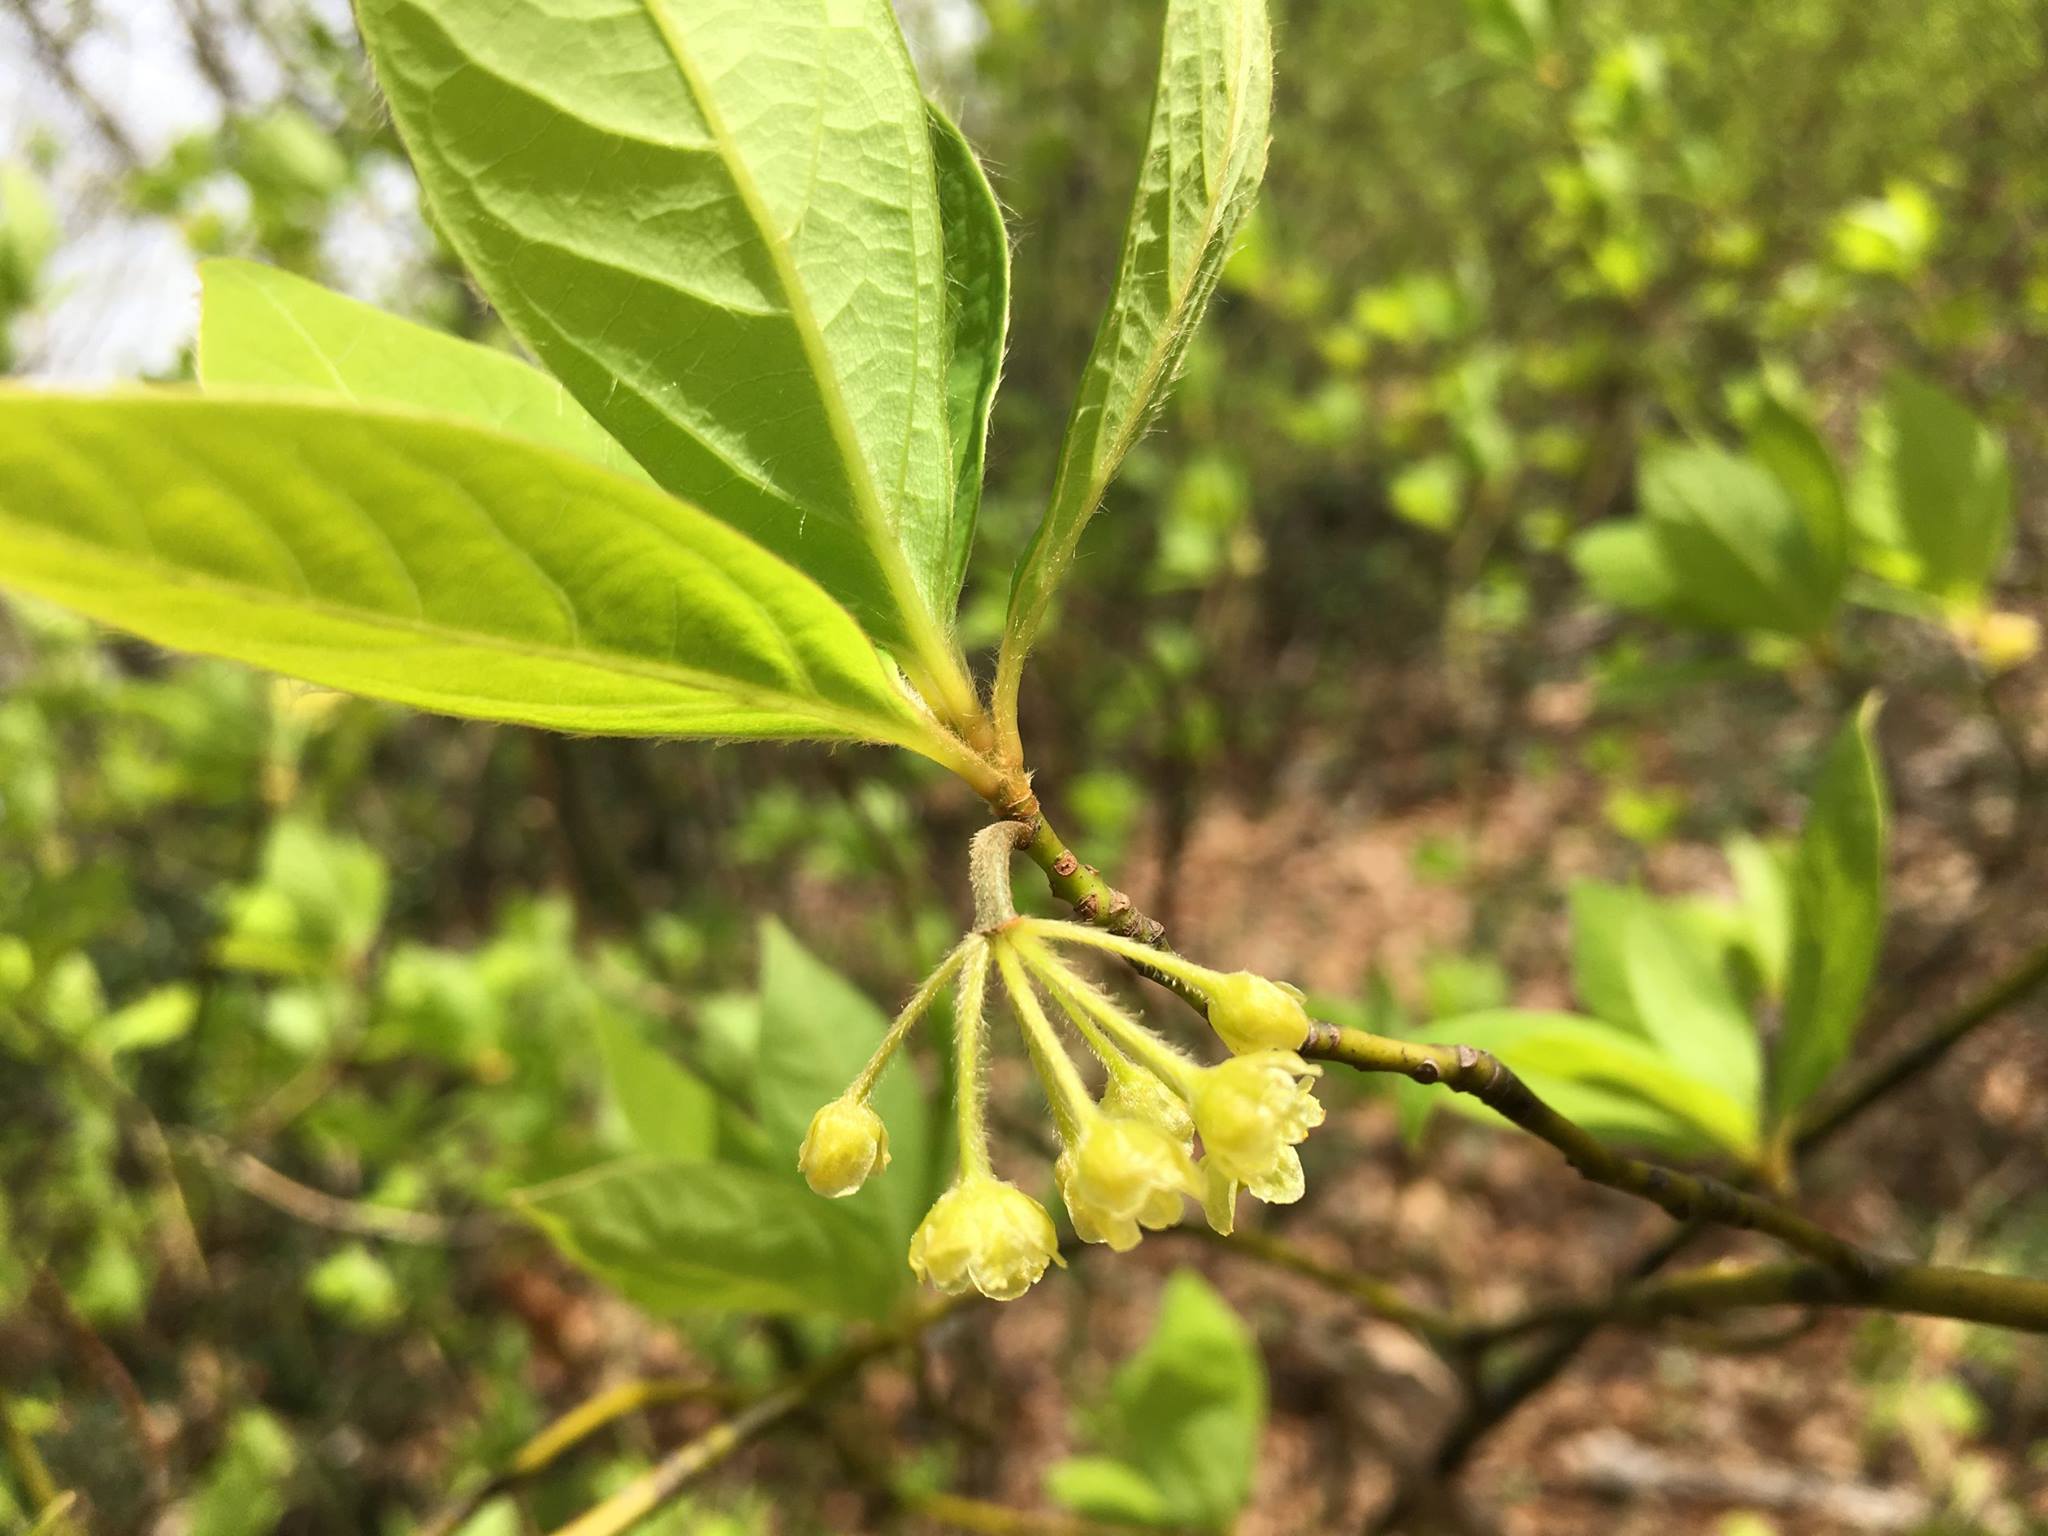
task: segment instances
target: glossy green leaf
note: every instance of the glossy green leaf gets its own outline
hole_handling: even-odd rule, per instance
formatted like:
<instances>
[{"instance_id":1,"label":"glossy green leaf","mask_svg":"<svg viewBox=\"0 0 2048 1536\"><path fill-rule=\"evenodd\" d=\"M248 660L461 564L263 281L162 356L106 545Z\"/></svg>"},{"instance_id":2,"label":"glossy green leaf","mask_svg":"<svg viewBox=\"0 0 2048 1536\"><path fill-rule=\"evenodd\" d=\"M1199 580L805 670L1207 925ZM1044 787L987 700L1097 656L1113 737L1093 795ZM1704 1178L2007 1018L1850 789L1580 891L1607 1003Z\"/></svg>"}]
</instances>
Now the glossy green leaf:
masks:
<instances>
[{"instance_id":1,"label":"glossy green leaf","mask_svg":"<svg viewBox=\"0 0 2048 1536\"><path fill-rule=\"evenodd\" d=\"M951 591L956 594L964 578L982 491L989 420L1001 372L1009 318L1010 244L1001 209L975 151L949 117L935 104L928 107L945 248L946 308L951 345L947 382L947 407L954 466Z\"/></svg>"},{"instance_id":2,"label":"glossy green leaf","mask_svg":"<svg viewBox=\"0 0 2048 1536\"><path fill-rule=\"evenodd\" d=\"M1002 690L1014 698L1017 673L1107 486L1167 394L1265 171L1271 96L1271 40L1264 0L1169 0L1151 122L1114 289L1086 366L1064 440L1049 507L1015 572L1003 648Z\"/></svg>"},{"instance_id":3,"label":"glossy green leaf","mask_svg":"<svg viewBox=\"0 0 2048 1536\"><path fill-rule=\"evenodd\" d=\"M450 415L583 457L638 480L646 472L554 379L505 352L458 339L379 310L275 268L241 260L219 259L200 263L202 289L196 372L207 389L308 391Z\"/></svg>"},{"instance_id":4,"label":"glossy green leaf","mask_svg":"<svg viewBox=\"0 0 2048 1536\"><path fill-rule=\"evenodd\" d=\"M1163 1289L1154 1329L1144 1344L1117 1370L1097 1422L1097 1440L1106 1456L1088 1458L1053 1472L1049 1490L1070 1508L1101 1517L1150 1519L1201 1530L1226 1530L1249 1498L1265 1421L1266 1381L1256 1343L1245 1323L1195 1271L1176 1270ZM1149 1485L1158 1502L1147 1501L1142 1490Z\"/></svg>"},{"instance_id":5,"label":"glossy green leaf","mask_svg":"<svg viewBox=\"0 0 2048 1536\"><path fill-rule=\"evenodd\" d=\"M511 328L662 484L810 573L888 644L927 643L950 605L957 539L946 396L948 357L944 253L925 104L887 0L569 0L509 7L498 0L363 0L356 10L380 82L439 224Z\"/></svg>"},{"instance_id":6,"label":"glossy green leaf","mask_svg":"<svg viewBox=\"0 0 2048 1536\"><path fill-rule=\"evenodd\" d=\"M836 1203L820 1200L793 1178L729 1164L630 1158L519 1193L514 1203L568 1255L640 1305L665 1315L707 1308L774 1314L828 1313L869 1318L885 1313L908 1275L902 1253L884 1242L872 1225Z\"/></svg>"},{"instance_id":7,"label":"glossy green leaf","mask_svg":"<svg viewBox=\"0 0 2048 1536\"><path fill-rule=\"evenodd\" d=\"M1756 1105L1730 1094L1715 1081L1694 1076L1642 1036L1607 1023L1563 1013L1537 1010L1503 1009L1438 1021L1432 1027L1433 1036L1493 1051L1542 1094L1550 1081L1582 1085L1636 1101L1629 1111L1638 1129L1662 1127L1658 1140L1684 1140L1690 1132L1744 1156L1753 1150L1757 1140ZM1492 1120L1493 1112L1460 1096L1447 1096L1459 1111ZM1589 1123L1589 1129L1624 1131L1632 1126Z\"/></svg>"},{"instance_id":8,"label":"glossy green leaf","mask_svg":"<svg viewBox=\"0 0 2048 1536\"><path fill-rule=\"evenodd\" d=\"M1951 395L1924 380L1903 373L1891 379L1885 400L1891 437L1889 493L1896 524L1918 568L1918 585L1941 598L1964 601L1978 598L2003 559L2011 538L2013 497L2009 465L2002 442Z\"/></svg>"},{"instance_id":9,"label":"glossy green leaf","mask_svg":"<svg viewBox=\"0 0 2048 1536\"><path fill-rule=\"evenodd\" d=\"M714 1155L718 1138L720 1101L707 1084L637 1033L630 1021L610 1008L599 1005L594 1023L607 1089L639 1152L680 1162L702 1161Z\"/></svg>"},{"instance_id":10,"label":"glossy green leaf","mask_svg":"<svg viewBox=\"0 0 2048 1536\"><path fill-rule=\"evenodd\" d=\"M1679 911L1640 894L1628 914L1624 931L1624 971L1636 1014L1646 1035L1667 1059L1693 1079L1714 1085L1739 1104L1755 1105L1761 1082L1761 1051L1754 1025L1729 976L1722 947L1684 921Z\"/></svg>"},{"instance_id":11,"label":"glossy green leaf","mask_svg":"<svg viewBox=\"0 0 2048 1536\"><path fill-rule=\"evenodd\" d=\"M761 924L761 1022L754 1094L756 1113L770 1151L771 1166L795 1176L798 1151L815 1110L841 1094L870 1057L890 1020L866 995L810 953L781 924L770 919ZM891 1163L862 1190L833 1204L869 1219L895 1243L906 1243L931 1200L933 1108L913 1066L902 1051L880 1079L872 1103L889 1130Z\"/></svg>"},{"instance_id":12,"label":"glossy green leaf","mask_svg":"<svg viewBox=\"0 0 2048 1536\"><path fill-rule=\"evenodd\" d=\"M453 714L592 733L928 740L852 619L806 578L714 520L648 487L569 456L460 423L377 409L152 392L96 399L14 392L0 395L0 582L169 646L220 655L329 686Z\"/></svg>"},{"instance_id":13,"label":"glossy green leaf","mask_svg":"<svg viewBox=\"0 0 2048 1536\"><path fill-rule=\"evenodd\" d=\"M1823 761L1793 865L1794 932L1780 1033L1774 1058L1773 1105L1782 1116L1806 1101L1846 1056L1858 1026L1880 948L1884 911L1884 875L1888 844L1887 796L1873 738L1878 701L1872 696L1838 732Z\"/></svg>"}]
</instances>

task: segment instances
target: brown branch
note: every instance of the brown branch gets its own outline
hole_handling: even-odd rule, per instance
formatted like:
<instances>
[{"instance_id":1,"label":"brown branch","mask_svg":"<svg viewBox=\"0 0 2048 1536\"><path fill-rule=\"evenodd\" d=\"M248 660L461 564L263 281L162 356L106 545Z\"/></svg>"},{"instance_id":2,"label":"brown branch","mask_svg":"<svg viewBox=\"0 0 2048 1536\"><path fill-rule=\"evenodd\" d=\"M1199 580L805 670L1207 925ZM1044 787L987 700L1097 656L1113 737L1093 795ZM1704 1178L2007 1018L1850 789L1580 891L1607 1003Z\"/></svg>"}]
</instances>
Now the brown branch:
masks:
<instances>
[{"instance_id":1,"label":"brown branch","mask_svg":"<svg viewBox=\"0 0 2048 1536\"><path fill-rule=\"evenodd\" d=\"M1557 1327L1616 1322L1643 1325L1674 1317L1706 1317L1732 1309L1775 1306L1871 1308L1906 1314L1957 1319L2030 1332L2048 1332L2048 1281L1935 1265L1893 1265L1862 1292L1845 1291L1839 1273L1814 1262L1739 1267L1711 1266L1629 1286L1602 1300L1535 1308L1503 1322L1471 1330L1466 1339L1479 1348Z\"/></svg>"},{"instance_id":2,"label":"brown branch","mask_svg":"<svg viewBox=\"0 0 2048 1536\"><path fill-rule=\"evenodd\" d=\"M1681 1222L1701 1221L1764 1232L1790 1248L1824 1263L1853 1288L1866 1286L1885 1270L1879 1259L1784 1206L1710 1176L1687 1173L1621 1154L1552 1108L1491 1053L1464 1046L1404 1041L1319 1022L1301 1051L1304 1058L1338 1062L1366 1072L1395 1073L1472 1096L1514 1124L1556 1148L1576 1171L1592 1182L1650 1201Z\"/></svg>"},{"instance_id":3,"label":"brown branch","mask_svg":"<svg viewBox=\"0 0 2048 1536\"><path fill-rule=\"evenodd\" d=\"M184 1135L183 1142L201 1161L245 1193L298 1220L332 1231L424 1246L460 1246L482 1244L497 1236L502 1228L491 1220L460 1219L349 1200L326 1193L286 1176L249 1153L209 1134L195 1132Z\"/></svg>"},{"instance_id":4,"label":"brown branch","mask_svg":"<svg viewBox=\"0 0 2048 1536\"><path fill-rule=\"evenodd\" d=\"M1240 1230L1227 1237L1215 1233L1205 1224L1191 1223L1171 1230L1274 1268L1301 1276L1355 1302L1367 1313L1406 1327L1431 1344L1448 1348L1462 1344L1474 1331L1459 1319L1407 1300L1394 1286L1323 1262L1281 1240L1260 1232Z\"/></svg>"}]
</instances>

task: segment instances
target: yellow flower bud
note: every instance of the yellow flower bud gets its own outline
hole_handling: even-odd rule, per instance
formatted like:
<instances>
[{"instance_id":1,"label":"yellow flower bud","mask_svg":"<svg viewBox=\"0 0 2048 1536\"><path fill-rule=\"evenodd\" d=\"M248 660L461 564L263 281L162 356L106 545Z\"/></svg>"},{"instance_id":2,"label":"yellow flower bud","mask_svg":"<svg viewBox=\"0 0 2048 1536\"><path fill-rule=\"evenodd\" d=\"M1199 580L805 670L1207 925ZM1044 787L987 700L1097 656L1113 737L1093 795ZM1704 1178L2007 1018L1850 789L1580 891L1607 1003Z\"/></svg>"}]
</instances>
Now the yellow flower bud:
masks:
<instances>
[{"instance_id":1,"label":"yellow flower bud","mask_svg":"<svg viewBox=\"0 0 2048 1536\"><path fill-rule=\"evenodd\" d=\"M2028 614L2010 611L1985 611L1971 616L1965 628L1965 636L1987 673L1998 674L2024 663L2039 652L2043 640L2040 621Z\"/></svg>"},{"instance_id":2,"label":"yellow flower bud","mask_svg":"<svg viewBox=\"0 0 2048 1536\"><path fill-rule=\"evenodd\" d=\"M798 1165L812 1191L833 1198L852 1195L874 1174L886 1168L890 1159L886 1126L877 1112L865 1102L844 1095L819 1108L812 1119L800 1151Z\"/></svg>"},{"instance_id":3,"label":"yellow flower bud","mask_svg":"<svg viewBox=\"0 0 2048 1536\"><path fill-rule=\"evenodd\" d=\"M1260 1051L1291 1051L1300 1048L1307 1040L1311 1026L1299 990L1249 972L1240 971L1219 976L1205 988L1209 1022L1232 1052L1240 1055Z\"/></svg>"},{"instance_id":4,"label":"yellow flower bud","mask_svg":"<svg viewBox=\"0 0 2048 1536\"><path fill-rule=\"evenodd\" d=\"M1258 1198L1274 1203L1291 1203L1303 1193L1303 1175L1295 1148L1324 1117L1323 1109L1311 1092L1308 1080L1319 1072L1293 1052L1265 1051L1237 1057L1198 1073L1191 1105L1210 1171L1246 1187Z\"/></svg>"},{"instance_id":5,"label":"yellow flower bud","mask_svg":"<svg viewBox=\"0 0 2048 1536\"><path fill-rule=\"evenodd\" d=\"M921 1280L950 1295L972 1289L994 1300L1015 1300L1042 1276L1049 1264L1058 1263L1056 1230L1044 1207L1013 1185L986 1174L968 1174L938 1199L920 1224L909 1247L909 1265Z\"/></svg>"},{"instance_id":6,"label":"yellow flower bud","mask_svg":"<svg viewBox=\"0 0 2048 1536\"><path fill-rule=\"evenodd\" d=\"M1077 1141L1062 1154L1055 1169L1059 1187L1078 1234L1086 1241L1106 1243L1118 1252L1126 1251L1140 1241L1140 1228L1159 1230L1179 1222L1185 1196L1201 1194L1201 1185L1188 1147L1154 1125L1142 1121L1097 1113L1089 1118Z\"/></svg>"}]
</instances>

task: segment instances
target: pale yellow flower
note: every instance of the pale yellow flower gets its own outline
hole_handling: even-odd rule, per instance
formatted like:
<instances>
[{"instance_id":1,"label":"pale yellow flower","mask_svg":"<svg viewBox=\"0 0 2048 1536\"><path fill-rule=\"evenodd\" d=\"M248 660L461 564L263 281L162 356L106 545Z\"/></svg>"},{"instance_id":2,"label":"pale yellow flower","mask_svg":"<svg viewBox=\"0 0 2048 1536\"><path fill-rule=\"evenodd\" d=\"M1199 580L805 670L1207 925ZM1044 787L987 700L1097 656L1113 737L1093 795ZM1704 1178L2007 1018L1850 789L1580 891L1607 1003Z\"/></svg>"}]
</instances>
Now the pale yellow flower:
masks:
<instances>
[{"instance_id":1,"label":"pale yellow flower","mask_svg":"<svg viewBox=\"0 0 2048 1536\"><path fill-rule=\"evenodd\" d=\"M879 1114L867 1103L847 1094L822 1106L813 1117L799 1153L798 1166L813 1192L834 1198L852 1195L874 1174L886 1168L890 1160L887 1129Z\"/></svg>"},{"instance_id":2,"label":"pale yellow flower","mask_svg":"<svg viewBox=\"0 0 2048 1536\"><path fill-rule=\"evenodd\" d=\"M915 1232L909 1250L909 1265L921 1280L950 1295L973 1289L994 1300L1015 1300L1042 1276L1049 1264L1058 1263L1056 1229L1043 1207L1012 1184L985 1174L968 1174L937 1200Z\"/></svg>"},{"instance_id":3,"label":"pale yellow flower","mask_svg":"<svg viewBox=\"0 0 2048 1536\"><path fill-rule=\"evenodd\" d=\"M1085 1241L1105 1243L1117 1251L1126 1251L1138 1243L1142 1229L1159 1230L1179 1222L1185 1197L1201 1195L1200 1181L1187 1145L1148 1122L1096 1112L1089 1117L1075 1144L1067 1148L1056 1163L1056 1179L1078 1235Z\"/></svg>"},{"instance_id":4,"label":"pale yellow flower","mask_svg":"<svg viewBox=\"0 0 2048 1536\"><path fill-rule=\"evenodd\" d=\"M1246 1186L1257 1198L1273 1203L1290 1203L1302 1197L1304 1179L1295 1147L1325 1116L1308 1083L1319 1071L1290 1051L1263 1051L1237 1057L1195 1074L1190 1102L1210 1172Z\"/></svg>"}]
</instances>

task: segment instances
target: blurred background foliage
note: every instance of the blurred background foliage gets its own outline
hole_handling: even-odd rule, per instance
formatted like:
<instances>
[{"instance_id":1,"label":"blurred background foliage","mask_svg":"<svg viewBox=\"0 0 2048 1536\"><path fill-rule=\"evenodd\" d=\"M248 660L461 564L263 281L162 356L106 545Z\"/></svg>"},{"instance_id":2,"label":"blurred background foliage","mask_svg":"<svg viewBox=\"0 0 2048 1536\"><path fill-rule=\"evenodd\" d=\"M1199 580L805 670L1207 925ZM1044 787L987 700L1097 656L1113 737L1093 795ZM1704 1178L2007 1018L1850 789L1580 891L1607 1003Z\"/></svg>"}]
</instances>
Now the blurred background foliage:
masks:
<instances>
[{"instance_id":1,"label":"blurred background foliage","mask_svg":"<svg viewBox=\"0 0 2048 1536\"><path fill-rule=\"evenodd\" d=\"M1610 1132L1782 1181L1795 1176L1759 1063L1785 1042L1800 907L1884 942L1847 1004L1867 1047L2042 938L2048 330L2048 12L2031 0L1388 0L1278 5L1279 97L1268 189L1166 420L1112 491L1026 685L1025 735L1041 788L1081 847L1206 959L1295 977L1330 1015L1491 1045ZM757 1389L908 1289L899 1248L919 1190L944 1173L935 1073L897 1081L891 1186L835 1208L801 1197L789 1148L966 913L959 853L980 812L952 785L876 753L575 741L423 718L109 640L45 609L0 608L0 1382L10 1443L30 1442L93 1530L404 1532L599 1385L637 1374ZM665 1517L674 1532L869 1530L944 1489L1183 1529L1306 1530L1364 1520L1456 1396L1385 1335L1209 1250L1168 1237L1122 1265L1088 1259L997 1323L953 1324L917 1374ZM263 258L460 333L511 344L426 227L342 7L306 0L6 0L0 43L19 94L0 153L0 358L28 377L189 372L191 260L218 252ZM1835 1483L1773 1504L1745 1486L1678 1506L1688 1530L1832 1529L1828 1487L1906 1489L1906 1529L2048 1529L2048 1364L2035 1348L1956 1327L1831 1321L1738 1385L1710 1340L1622 1341L1509 1428L1482 1486L1538 1530L1586 1530L1598 1478L1555 1447L1589 1424L1815 1468ZM1155 57L1159 7L1054 0L903 5L928 80L987 157L1017 244L1015 316L963 639L991 645L1112 270ZM1637 1228L1483 1126L1427 1123L1428 1096L1329 1081L1343 1113L1308 1150L1312 1198L1271 1223L1338 1263L1493 1307L1598 1281ZM1807 1192L1875 1243L2039 1271L2048 1254L2048 1052L2007 1035L1817 1172ZM1891 802L1872 877L1846 893L1799 896L1798 847L1846 805L1828 766L1873 688L1889 701L1863 742ZM473 1518L473 1533L552 1529L707 1416L683 1396ZM24 1529L37 1497L18 1458L0 1472L0 1524Z\"/></svg>"}]
</instances>

